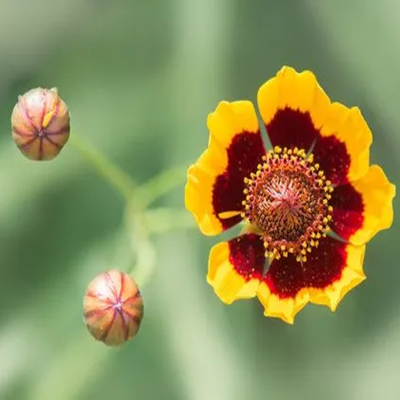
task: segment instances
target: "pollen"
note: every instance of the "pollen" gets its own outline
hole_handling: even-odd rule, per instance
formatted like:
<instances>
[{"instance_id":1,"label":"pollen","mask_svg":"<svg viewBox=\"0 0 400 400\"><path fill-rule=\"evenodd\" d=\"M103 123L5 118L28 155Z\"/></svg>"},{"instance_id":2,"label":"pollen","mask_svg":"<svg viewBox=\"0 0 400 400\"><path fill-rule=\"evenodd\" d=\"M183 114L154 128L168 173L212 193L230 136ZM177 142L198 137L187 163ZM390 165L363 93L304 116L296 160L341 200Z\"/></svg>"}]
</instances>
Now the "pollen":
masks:
<instances>
[{"instance_id":1,"label":"pollen","mask_svg":"<svg viewBox=\"0 0 400 400\"><path fill-rule=\"evenodd\" d=\"M314 163L314 158L312 154L308 154L302 149L295 148L291 149L276 147L263 157L263 163L257 166L257 170L244 180L246 186L244 190L245 198L242 216L252 224L263 238L266 256L272 258L287 257L289 253L293 254L298 262L307 262L307 255L319 244L318 239L325 236L329 229L329 224L332 218L332 208L329 204L333 187L326 177L319 164Z\"/></svg>"}]
</instances>

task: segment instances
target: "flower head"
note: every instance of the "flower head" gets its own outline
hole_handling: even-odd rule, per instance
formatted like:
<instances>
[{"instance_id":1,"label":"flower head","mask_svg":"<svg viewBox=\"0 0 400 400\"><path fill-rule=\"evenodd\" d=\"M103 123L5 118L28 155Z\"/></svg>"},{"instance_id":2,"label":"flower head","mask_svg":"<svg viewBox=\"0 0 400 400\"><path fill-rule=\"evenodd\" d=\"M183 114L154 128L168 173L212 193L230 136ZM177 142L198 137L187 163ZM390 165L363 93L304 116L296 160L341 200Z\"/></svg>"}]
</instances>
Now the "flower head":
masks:
<instances>
[{"instance_id":1,"label":"flower head","mask_svg":"<svg viewBox=\"0 0 400 400\"><path fill-rule=\"evenodd\" d=\"M12 134L15 142L22 153L28 158L32 160L50 160L57 156L65 144L68 140L70 131L70 118L68 109L64 101L60 98L56 88L50 89L37 88L29 91L19 97L18 101L13 110L11 119L12 129Z\"/></svg>"},{"instance_id":2,"label":"flower head","mask_svg":"<svg viewBox=\"0 0 400 400\"><path fill-rule=\"evenodd\" d=\"M113 269L99 275L91 281L84 295L83 305L85 322L89 331L95 339L101 341L110 346L120 345L136 335L139 329L143 316L143 302L142 297L137 286L130 276L124 272Z\"/></svg>"},{"instance_id":3,"label":"flower head","mask_svg":"<svg viewBox=\"0 0 400 400\"><path fill-rule=\"evenodd\" d=\"M186 208L193 213L200 230L206 235L216 235L243 221L244 225L241 235L213 247L210 254L207 280L221 300L228 304L238 299L257 297L264 306L266 316L278 317L291 324L295 316L308 302L328 306L333 311L347 292L364 280L363 261L366 243L379 231L390 227L393 219L392 201L395 195L395 187L388 180L380 167L369 164L369 148L372 142L372 135L358 108L348 108L338 103L331 102L310 71L298 72L289 67L283 67L276 76L260 87L258 94L258 106L272 146L270 150L266 149L253 105L249 101L221 102L208 119L210 134L208 147L195 164L189 168L185 197Z\"/></svg>"}]
</instances>

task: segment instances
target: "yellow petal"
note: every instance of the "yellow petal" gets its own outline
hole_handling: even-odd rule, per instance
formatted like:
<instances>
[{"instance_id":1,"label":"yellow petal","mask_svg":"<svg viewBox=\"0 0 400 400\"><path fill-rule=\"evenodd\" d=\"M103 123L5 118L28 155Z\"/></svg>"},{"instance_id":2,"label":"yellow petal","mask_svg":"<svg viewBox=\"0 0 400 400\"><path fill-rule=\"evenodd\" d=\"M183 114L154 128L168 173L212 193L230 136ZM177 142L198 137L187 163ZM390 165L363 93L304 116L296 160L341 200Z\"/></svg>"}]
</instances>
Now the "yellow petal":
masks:
<instances>
[{"instance_id":1,"label":"yellow petal","mask_svg":"<svg viewBox=\"0 0 400 400\"><path fill-rule=\"evenodd\" d=\"M226 172L228 165L228 149L234 138L244 133L249 134L260 135L258 128L258 123L254 108L251 102L245 101L232 102L234 103L223 102L219 103L218 108L208 117L208 125L210 132L210 136L208 148L201 156L196 163L188 169L187 178L187 183L185 191L185 206L194 216L202 233L206 235L214 235L224 231L224 223L221 221L237 216L241 213L241 209L236 209L216 210L213 202L214 188L217 178ZM240 166L240 158L236 161ZM241 198L236 202L241 204Z\"/></svg>"},{"instance_id":2,"label":"yellow petal","mask_svg":"<svg viewBox=\"0 0 400 400\"><path fill-rule=\"evenodd\" d=\"M206 235L215 235L223 231L223 227L222 224L215 214L215 211L213 205L213 189L217 174L210 171L212 160L208 149L199 159L196 164L191 166L188 170L187 177L187 182L185 190L185 206L194 216L201 232Z\"/></svg>"},{"instance_id":3,"label":"yellow petal","mask_svg":"<svg viewBox=\"0 0 400 400\"><path fill-rule=\"evenodd\" d=\"M264 260L262 243L255 242L259 240L255 235L251 234L241 236L230 241L231 244L238 245L241 240L247 241L244 247L238 248L239 253L242 248L244 252L235 259L235 253L231 252L229 242L223 242L218 244L211 249L209 260L209 266L207 278L207 282L212 286L217 295L224 303L229 304L238 299L247 299L255 296L262 272ZM247 256L248 251L262 253L252 258L254 264L249 264ZM242 260L246 260L244 264Z\"/></svg>"},{"instance_id":4,"label":"yellow petal","mask_svg":"<svg viewBox=\"0 0 400 400\"><path fill-rule=\"evenodd\" d=\"M293 325L296 314L309 302L309 292L305 289L301 290L294 298L281 298L275 294L271 293L269 287L263 282L258 286L257 293L258 299L264 307L264 316L279 318L286 322Z\"/></svg>"},{"instance_id":5,"label":"yellow petal","mask_svg":"<svg viewBox=\"0 0 400 400\"><path fill-rule=\"evenodd\" d=\"M357 181L351 182L355 189L361 194L364 207L363 214L364 221L362 227L353 234L348 240L355 245L360 245L367 242L377 233L381 230L387 229L392 225L393 219L393 201L396 190L394 185L390 183L382 169L376 165L372 165L369 169L366 175Z\"/></svg>"},{"instance_id":6,"label":"yellow petal","mask_svg":"<svg viewBox=\"0 0 400 400\"><path fill-rule=\"evenodd\" d=\"M345 145L348 154L350 158L350 163L347 174L347 180L352 181L360 178L367 173L369 165L369 149L372 143L372 134L358 107L349 108L339 103L332 103L323 124L320 132L322 137L327 137L332 136ZM316 147L319 145L317 141Z\"/></svg>"},{"instance_id":7,"label":"yellow petal","mask_svg":"<svg viewBox=\"0 0 400 400\"><path fill-rule=\"evenodd\" d=\"M309 289L310 297L310 302L321 305L326 305L333 311L335 311L339 303L348 292L366 279L363 269L363 263L365 251L365 246L355 246L348 244L346 247L346 264L344 267L340 278L327 287L322 289L311 288Z\"/></svg>"},{"instance_id":8,"label":"yellow petal","mask_svg":"<svg viewBox=\"0 0 400 400\"><path fill-rule=\"evenodd\" d=\"M258 134L259 127L257 118L253 104L249 101L241 101L231 102L221 101L218 105L215 111L208 116L207 125L210 132L210 146L214 143L226 151L234 137L239 134L245 131L245 132Z\"/></svg>"},{"instance_id":9,"label":"yellow petal","mask_svg":"<svg viewBox=\"0 0 400 400\"><path fill-rule=\"evenodd\" d=\"M329 98L318 83L316 77L312 72L307 70L299 73L295 69L285 66L274 77L261 86L258 92L258 102L260 113L265 124L267 125L271 122L278 110L287 108L304 112L309 114L314 125L318 129L322 124L326 116L330 103Z\"/></svg>"}]
</instances>

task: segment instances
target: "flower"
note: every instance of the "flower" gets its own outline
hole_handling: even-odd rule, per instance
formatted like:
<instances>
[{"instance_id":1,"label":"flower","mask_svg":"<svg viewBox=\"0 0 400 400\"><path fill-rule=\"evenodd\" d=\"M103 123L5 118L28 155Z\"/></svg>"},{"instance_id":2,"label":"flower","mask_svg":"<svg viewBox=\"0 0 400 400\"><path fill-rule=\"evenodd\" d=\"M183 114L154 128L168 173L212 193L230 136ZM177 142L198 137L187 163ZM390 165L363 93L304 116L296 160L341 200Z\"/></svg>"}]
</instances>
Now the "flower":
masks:
<instances>
[{"instance_id":1,"label":"flower","mask_svg":"<svg viewBox=\"0 0 400 400\"><path fill-rule=\"evenodd\" d=\"M143 300L137 285L127 273L112 269L95 277L90 283L84 295L83 305L85 322L89 331L95 339L103 342L107 345L112 346L120 345L136 335L139 329L143 316Z\"/></svg>"},{"instance_id":2,"label":"flower","mask_svg":"<svg viewBox=\"0 0 400 400\"><path fill-rule=\"evenodd\" d=\"M210 133L208 148L189 169L185 195L185 207L193 214L202 233L206 235L217 235L244 220L244 226L240 236L214 246L210 252L207 280L222 301L229 304L238 299L257 297L264 307L266 316L276 317L293 324L295 315L308 303L327 305L333 312L346 293L364 280L363 262L366 244L378 231L389 228L393 219L392 201L395 195L395 186L391 184L379 166L369 164L369 148L372 142L372 134L359 109L346 107L330 100L318 83L313 73L309 71L298 72L286 65L271 79L261 86L258 92L258 104L261 116L273 148L267 152L253 104L249 101L221 102L207 120Z\"/></svg>"},{"instance_id":3,"label":"flower","mask_svg":"<svg viewBox=\"0 0 400 400\"><path fill-rule=\"evenodd\" d=\"M70 131L70 117L68 109L65 103L59 96L56 88L49 89L38 88L30 90L23 95L19 97L18 101L13 110L11 119L12 129L12 134L15 142L22 153L28 158L32 160L50 160L57 156L68 140Z\"/></svg>"}]
</instances>

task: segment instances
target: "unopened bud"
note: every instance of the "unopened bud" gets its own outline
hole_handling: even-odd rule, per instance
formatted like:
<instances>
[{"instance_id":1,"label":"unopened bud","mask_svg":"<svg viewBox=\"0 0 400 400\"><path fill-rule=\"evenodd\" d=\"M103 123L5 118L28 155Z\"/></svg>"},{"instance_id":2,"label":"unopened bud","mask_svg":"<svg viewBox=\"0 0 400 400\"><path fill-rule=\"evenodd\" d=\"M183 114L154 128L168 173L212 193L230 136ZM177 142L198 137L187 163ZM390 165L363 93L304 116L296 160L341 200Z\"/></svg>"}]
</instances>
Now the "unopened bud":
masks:
<instances>
[{"instance_id":1,"label":"unopened bud","mask_svg":"<svg viewBox=\"0 0 400 400\"><path fill-rule=\"evenodd\" d=\"M12 134L15 142L23 154L31 160L50 160L57 156L69 138L70 126L70 118L68 109L65 103L59 96L56 88L50 89L37 88L31 90L20 96L18 101L13 110L11 119L12 129Z\"/></svg>"},{"instance_id":2,"label":"unopened bud","mask_svg":"<svg viewBox=\"0 0 400 400\"><path fill-rule=\"evenodd\" d=\"M91 281L84 295L83 305L85 322L89 331L95 339L103 342L107 345L112 346L120 345L136 335L139 329L143 316L143 300L137 285L127 273L113 269L99 275Z\"/></svg>"}]
</instances>

